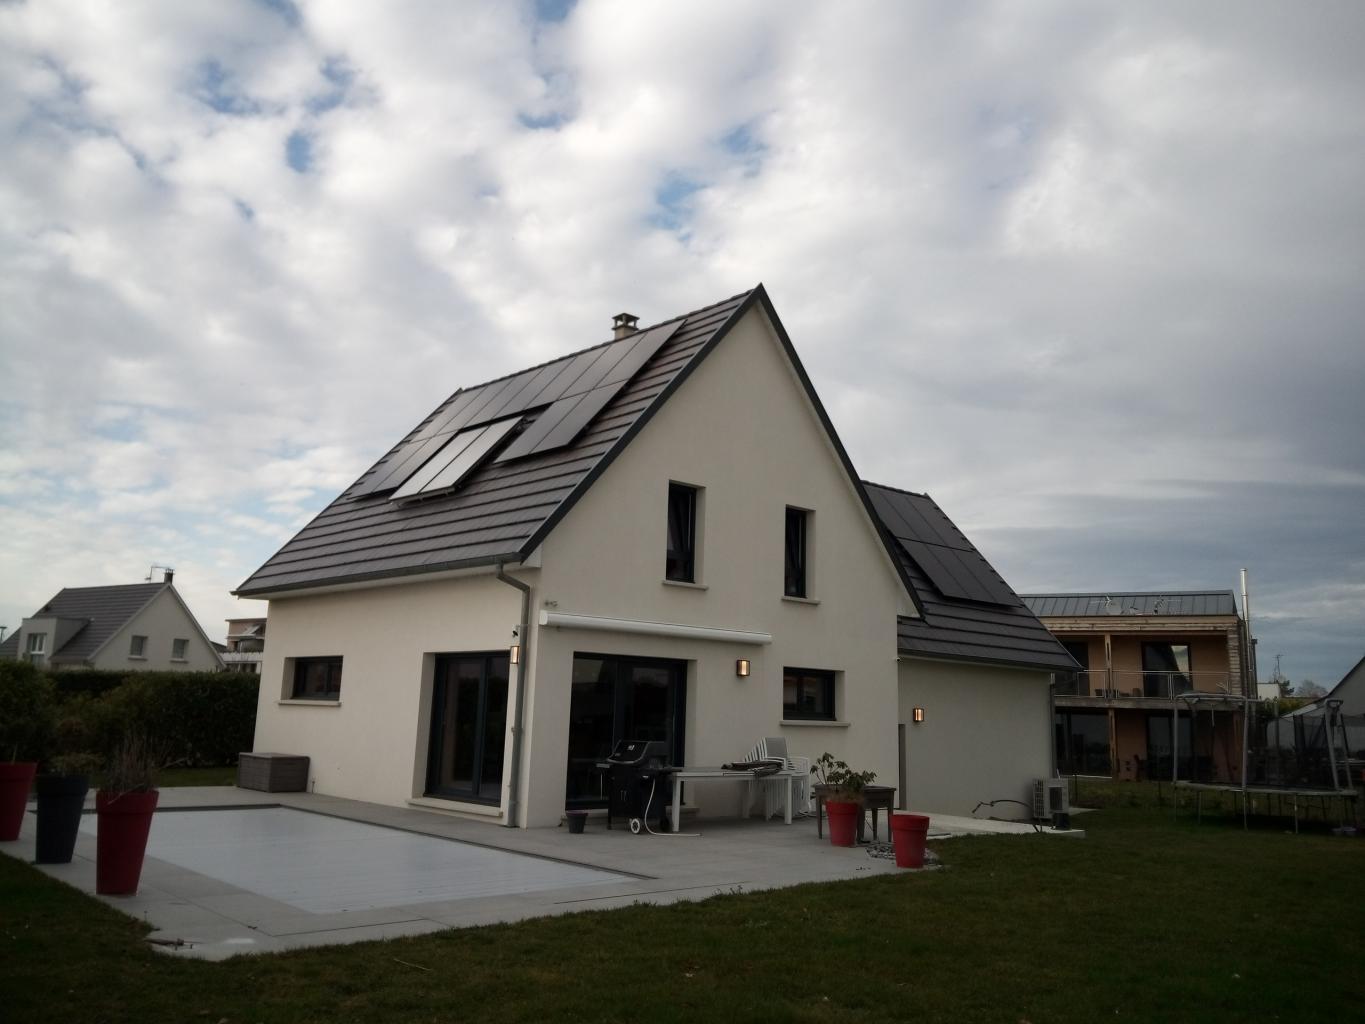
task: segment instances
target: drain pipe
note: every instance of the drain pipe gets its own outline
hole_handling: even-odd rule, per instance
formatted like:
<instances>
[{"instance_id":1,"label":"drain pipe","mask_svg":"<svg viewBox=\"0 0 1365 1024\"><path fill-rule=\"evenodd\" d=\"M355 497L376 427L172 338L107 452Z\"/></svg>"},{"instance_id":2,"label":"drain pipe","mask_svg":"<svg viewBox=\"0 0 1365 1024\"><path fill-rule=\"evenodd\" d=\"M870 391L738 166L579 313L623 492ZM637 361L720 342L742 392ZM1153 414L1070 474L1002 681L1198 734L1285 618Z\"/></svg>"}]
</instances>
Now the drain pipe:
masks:
<instances>
[{"instance_id":1,"label":"drain pipe","mask_svg":"<svg viewBox=\"0 0 1365 1024\"><path fill-rule=\"evenodd\" d=\"M505 563L499 562L497 566L497 579L521 591L521 616L517 634L520 651L519 663L516 667L517 677L515 707L515 713L512 726L512 753L508 815L503 827L516 828L519 806L519 792L525 689L525 677L530 655L530 630L529 626L531 595L532 588L527 584L505 574Z\"/></svg>"}]
</instances>

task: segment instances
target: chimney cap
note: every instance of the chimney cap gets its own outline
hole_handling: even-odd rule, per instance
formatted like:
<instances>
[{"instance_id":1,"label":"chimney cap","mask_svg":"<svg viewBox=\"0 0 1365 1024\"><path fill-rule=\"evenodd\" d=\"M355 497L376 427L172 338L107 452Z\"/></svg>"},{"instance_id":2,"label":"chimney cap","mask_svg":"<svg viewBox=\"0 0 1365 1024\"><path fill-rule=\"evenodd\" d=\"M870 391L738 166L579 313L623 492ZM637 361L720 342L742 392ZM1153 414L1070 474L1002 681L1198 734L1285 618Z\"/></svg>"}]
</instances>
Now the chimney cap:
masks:
<instances>
[{"instance_id":1,"label":"chimney cap","mask_svg":"<svg viewBox=\"0 0 1365 1024\"><path fill-rule=\"evenodd\" d=\"M618 339L636 332L639 317L626 312L622 312L614 315L612 324L614 337Z\"/></svg>"}]
</instances>

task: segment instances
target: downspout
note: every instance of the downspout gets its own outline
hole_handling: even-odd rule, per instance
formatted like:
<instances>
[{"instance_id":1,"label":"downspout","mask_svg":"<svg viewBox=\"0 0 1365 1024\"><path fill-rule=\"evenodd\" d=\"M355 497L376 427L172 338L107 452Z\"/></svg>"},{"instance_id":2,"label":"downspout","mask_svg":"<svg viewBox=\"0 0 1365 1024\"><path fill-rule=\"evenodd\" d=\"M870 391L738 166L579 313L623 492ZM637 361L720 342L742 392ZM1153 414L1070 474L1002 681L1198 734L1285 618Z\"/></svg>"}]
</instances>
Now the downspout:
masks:
<instances>
[{"instance_id":1,"label":"downspout","mask_svg":"<svg viewBox=\"0 0 1365 1024\"><path fill-rule=\"evenodd\" d=\"M512 726L512 750L508 812L504 827L518 828L519 792L525 689L525 674L530 661L530 631L529 626L531 595L532 589L530 585L505 574L505 564L500 561L497 565L497 579L521 591L521 614L517 634L520 651L519 663L516 667L517 676L515 710Z\"/></svg>"}]
</instances>

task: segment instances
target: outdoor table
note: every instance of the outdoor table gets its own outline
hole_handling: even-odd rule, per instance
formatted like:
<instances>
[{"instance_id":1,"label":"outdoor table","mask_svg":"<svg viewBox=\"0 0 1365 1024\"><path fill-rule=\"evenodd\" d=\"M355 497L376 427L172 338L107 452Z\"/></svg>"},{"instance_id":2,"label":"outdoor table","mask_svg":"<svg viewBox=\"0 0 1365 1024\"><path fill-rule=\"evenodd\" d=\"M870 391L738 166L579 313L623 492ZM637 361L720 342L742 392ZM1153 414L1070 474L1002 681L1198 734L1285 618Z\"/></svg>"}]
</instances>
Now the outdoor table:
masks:
<instances>
[{"instance_id":1,"label":"outdoor table","mask_svg":"<svg viewBox=\"0 0 1365 1024\"><path fill-rule=\"evenodd\" d=\"M878 809L885 809L889 819L894 807L894 795L896 791L894 787L874 785L866 785L863 789L861 803L863 809L872 811L873 838L878 840ZM818 837L823 838L823 812L825 795L832 787L817 784L813 788L816 804ZM864 842L864 815L860 814L857 823L857 841Z\"/></svg>"},{"instance_id":2,"label":"outdoor table","mask_svg":"<svg viewBox=\"0 0 1365 1024\"><path fill-rule=\"evenodd\" d=\"M732 780L747 784L756 781L786 780L784 807L784 823L791 825L795 782L804 777L803 773L792 770L773 772L759 772L755 770L736 770L719 767L680 767L672 770L673 788L671 819L673 832L679 831L681 816L681 789L683 781L699 781ZM740 817L744 816L744 808L742 804Z\"/></svg>"}]
</instances>

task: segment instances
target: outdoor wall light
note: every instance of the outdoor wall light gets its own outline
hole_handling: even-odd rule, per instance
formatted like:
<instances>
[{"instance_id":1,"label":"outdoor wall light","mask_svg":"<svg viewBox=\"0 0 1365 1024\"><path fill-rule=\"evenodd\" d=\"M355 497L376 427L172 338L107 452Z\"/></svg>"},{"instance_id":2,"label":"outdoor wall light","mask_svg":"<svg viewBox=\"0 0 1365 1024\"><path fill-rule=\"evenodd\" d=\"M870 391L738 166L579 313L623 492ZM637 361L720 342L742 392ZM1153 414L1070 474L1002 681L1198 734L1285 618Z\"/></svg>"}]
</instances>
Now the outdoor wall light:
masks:
<instances>
[{"instance_id":1,"label":"outdoor wall light","mask_svg":"<svg viewBox=\"0 0 1365 1024\"><path fill-rule=\"evenodd\" d=\"M912 711L912 719L915 724L923 723L924 719L924 708L920 707L914 707Z\"/></svg>"},{"instance_id":2,"label":"outdoor wall light","mask_svg":"<svg viewBox=\"0 0 1365 1024\"><path fill-rule=\"evenodd\" d=\"M736 661L735 669L737 677L746 678L750 676L750 661L747 659L740 659Z\"/></svg>"},{"instance_id":3,"label":"outdoor wall light","mask_svg":"<svg viewBox=\"0 0 1365 1024\"><path fill-rule=\"evenodd\" d=\"M521 648L521 644L512 644L509 649L509 661L511 665L519 665L520 661Z\"/></svg>"}]
</instances>

